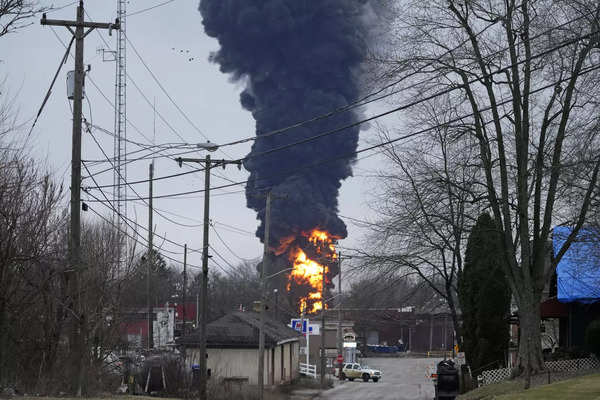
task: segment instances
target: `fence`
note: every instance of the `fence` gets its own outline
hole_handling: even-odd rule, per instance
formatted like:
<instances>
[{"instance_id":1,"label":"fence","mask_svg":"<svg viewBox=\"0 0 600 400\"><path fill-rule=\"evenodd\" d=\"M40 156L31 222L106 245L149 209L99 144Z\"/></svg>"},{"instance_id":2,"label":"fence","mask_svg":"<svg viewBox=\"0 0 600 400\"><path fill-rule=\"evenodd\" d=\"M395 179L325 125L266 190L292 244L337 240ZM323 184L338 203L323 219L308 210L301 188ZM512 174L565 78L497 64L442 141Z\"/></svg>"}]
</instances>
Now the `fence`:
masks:
<instances>
[{"instance_id":1,"label":"fence","mask_svg":"<svg viewBox=\"0 0 600 400\"><path fill-rule=\"evenodd\" d=\"M317 376L316 371L316 365L312 365L303 363L299 363L299 372L304 375L309 376L316 379Z\"/></svg>"},{"instance_id":2,"label":"fence","mask_svg":"<svg viewBox=\"0 0 600 400\"><path fill-rule=\"evenodd\" d=\"M581 358L579 359L553 361L549 361L545 362L546 369L551 372L571 372L589 369L600 369L600 360L596 358ZM486 385L503 381L509 379L511 375L511 368L502 368L499 369L483 371L481 375L477 378L481 385Z\"/></svg>"}]
</instances>

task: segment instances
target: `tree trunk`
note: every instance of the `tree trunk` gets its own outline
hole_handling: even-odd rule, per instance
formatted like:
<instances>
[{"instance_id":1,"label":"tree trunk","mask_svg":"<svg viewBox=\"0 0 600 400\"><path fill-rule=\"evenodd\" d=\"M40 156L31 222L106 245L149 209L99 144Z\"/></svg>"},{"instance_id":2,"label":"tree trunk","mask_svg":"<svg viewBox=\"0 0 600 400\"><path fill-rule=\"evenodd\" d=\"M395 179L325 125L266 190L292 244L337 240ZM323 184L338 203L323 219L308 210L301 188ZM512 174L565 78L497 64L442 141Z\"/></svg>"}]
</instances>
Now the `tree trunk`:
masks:
<instances>
[{"instance_id":1,"label":"tree trunk","mask_svg":"<svg viewBox=\"0 0 600 400\"><path fill-rule=\"evenodd\" d=\"M520 296L519 312L520 336L519 344L518 361L517 365L521 373L528 377L532 374L538 373L545 369L542 352L540 327L541 321L539 300L536 301L535 296Z\"/></svg>"},{"instance_id":2,"label":"tree trunk","mask_svg":"<svg viewBox=\"0 0 600 400\"><path fill-rule=\"evenodd\" d=\"M450 296L447 301L450 311L452 319L455 335L454 333L454 337L460 351L465 351L461 348L463 347L462 338L462 331L458 317L455 303L450 292ZM453 348L455 343L452 343Z\"/></svg>"}]
</instances>

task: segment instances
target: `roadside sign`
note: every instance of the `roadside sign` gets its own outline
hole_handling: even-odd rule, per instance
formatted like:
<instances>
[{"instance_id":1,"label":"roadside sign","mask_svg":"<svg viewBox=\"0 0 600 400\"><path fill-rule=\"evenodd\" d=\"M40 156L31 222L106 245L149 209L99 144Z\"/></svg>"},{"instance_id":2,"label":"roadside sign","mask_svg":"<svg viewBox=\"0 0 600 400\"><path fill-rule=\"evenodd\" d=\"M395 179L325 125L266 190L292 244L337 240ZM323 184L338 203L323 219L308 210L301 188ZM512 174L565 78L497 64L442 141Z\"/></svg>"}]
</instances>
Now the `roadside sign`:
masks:
<instances>
[{"instance_id":1,"label":"roadside sign","mask_svg":"<svg viewBox=\"0 0 600 400\"><path fill-rule=\"evenodd\" d=\"M308 329L308 335L320 335L320 324L310 324L309 319L300 320L302 319L291 319L290 327L295 330L304 334L306 334Z\"/></svg>"},{"instance_id":2,"label":"roadside sign","mask_svg":"<svg viewBox=\"0 0 600 400\"><path fill-rule=\"evenodd\" d=\"M309 320L307 319L302 320L300 319L291 319L291 323L290 326L295 330L302 333L306 333L307 327L309 324Z\"/></svg>"}]
</instances>

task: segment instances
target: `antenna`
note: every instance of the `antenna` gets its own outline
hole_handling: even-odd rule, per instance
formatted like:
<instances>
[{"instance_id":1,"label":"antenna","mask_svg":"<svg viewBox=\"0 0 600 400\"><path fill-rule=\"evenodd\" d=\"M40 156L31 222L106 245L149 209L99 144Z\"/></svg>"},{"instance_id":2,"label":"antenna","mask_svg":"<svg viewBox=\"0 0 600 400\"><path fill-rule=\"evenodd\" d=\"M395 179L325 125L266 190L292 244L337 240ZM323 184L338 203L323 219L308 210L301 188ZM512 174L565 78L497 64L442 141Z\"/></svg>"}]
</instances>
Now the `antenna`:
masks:
<instances>
[{"instance_id":1,"label":"antenna","mask_svg":"<svg viewBox=\"0 0 600 400\"><path fill-rule=\"evenodd\" d=\"M117 49L114 57L116 68L115 87L114 146L114 158L115 162L113 174L113 181L114 185L113 194L113 199L116 210L115 221L119 229L119 259L122 266L127 257L126 233L127 225L122 221L127 218L127 204L125 200L127 197L127 189L126 185L127 175L127 166L126 157L127 151L126 142L127 138L126 127L126 79L127 75L126 70L126 6L127 0L117 0L117 17L120 22L120 28L117 32Z\"/></svg>"}]
</instances>

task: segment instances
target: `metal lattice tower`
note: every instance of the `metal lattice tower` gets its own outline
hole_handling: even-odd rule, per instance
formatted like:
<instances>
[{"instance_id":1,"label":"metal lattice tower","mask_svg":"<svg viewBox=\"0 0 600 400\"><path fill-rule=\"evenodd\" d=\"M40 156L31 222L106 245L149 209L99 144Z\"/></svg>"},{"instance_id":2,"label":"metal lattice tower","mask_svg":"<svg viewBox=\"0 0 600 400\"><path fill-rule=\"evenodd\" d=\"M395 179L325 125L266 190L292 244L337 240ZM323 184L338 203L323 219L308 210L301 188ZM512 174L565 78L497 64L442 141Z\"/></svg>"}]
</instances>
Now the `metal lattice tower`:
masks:
<instances>
[{"instance_id":1,"label":"metal lattice tower","mask_svg":"<svg viewBox=\"0 0 600 400\"><path fill-rule=\"evenodd\" d=\"M127 252L126 239L127 226L123 221L127 216L127 205L125 200L127 196L126 181L127 177L126 148L126 79L127 75L126 70L126 0L117 0L117 16L120 22L120 30L117 31L117 48L115 54L116 75L115 84L114 148L113 203L115 206L114 216L116 224L119 229L119 241L121 244L120 249L119 260L125 261Z\"/></svg>"}]
</instances>

